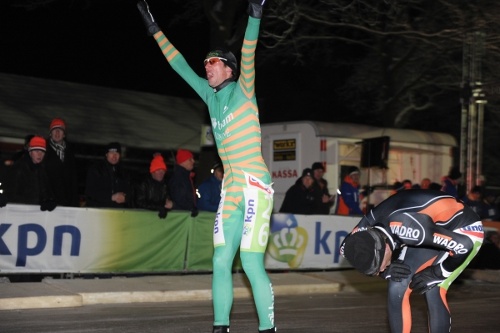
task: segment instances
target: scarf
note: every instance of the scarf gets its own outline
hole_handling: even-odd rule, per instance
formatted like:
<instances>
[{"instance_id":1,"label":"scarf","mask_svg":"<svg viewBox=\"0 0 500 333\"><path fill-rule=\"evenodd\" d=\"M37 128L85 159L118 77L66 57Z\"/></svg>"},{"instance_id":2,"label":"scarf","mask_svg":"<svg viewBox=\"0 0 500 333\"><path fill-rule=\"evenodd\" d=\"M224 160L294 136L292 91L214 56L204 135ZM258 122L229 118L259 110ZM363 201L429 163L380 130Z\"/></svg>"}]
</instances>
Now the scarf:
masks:
<instances>
[{"instance_id":1,"label":"scarf","mask_svg":"<svg viewBox=\"0 0 500 333\"><path fill-rule=\"evenodd\" d=\"M62 141L61 144L59 144L55 143L51 138L50 140L50 145L55 151L57 155L63 163L64 161L64 156L65 158L64 152L65 154L66 145L65 141Z\"/></svg>"}]
</instances>

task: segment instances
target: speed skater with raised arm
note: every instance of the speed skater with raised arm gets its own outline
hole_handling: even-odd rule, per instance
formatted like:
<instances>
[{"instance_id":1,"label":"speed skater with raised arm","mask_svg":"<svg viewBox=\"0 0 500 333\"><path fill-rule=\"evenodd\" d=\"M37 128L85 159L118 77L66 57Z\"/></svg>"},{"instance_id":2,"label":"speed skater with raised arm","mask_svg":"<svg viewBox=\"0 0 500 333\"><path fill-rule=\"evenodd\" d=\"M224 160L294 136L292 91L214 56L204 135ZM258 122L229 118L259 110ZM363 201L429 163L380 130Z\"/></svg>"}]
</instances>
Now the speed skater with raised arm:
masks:
<instances>
[{"instance_id":1,"label":"speed skater with raised arm","mask_svg":"<svg viewBox=\"0 0 500 333\"><path fill-rule=\"evenodd\" d=\"M261 133L258 110L255 93L255 55L264 0L249 0L248 9L249 17L241 51L242 55L238 78L238 64L233 53L224 48L217 48L209 52L204 59L206 78L199 77L188 64L185 59L163 33L154 19L145 1L138 1L138 7L149 34L153 36L171 67L186 81L208 106L212 129L219 156L223 164L224 172L220 203L215 217L214 230L213 281L212 288L214 314L213 333L229 333L230 313L233 302L232 267L235 256L239 248L243 268L250 282L259 320L259 332L266 333L275 332L274 317L274 296L271 282L264 268L264 256L269 236L269 227L274 195L269 171L263 159L261 148Z\"/></svg>"}]
</instances>

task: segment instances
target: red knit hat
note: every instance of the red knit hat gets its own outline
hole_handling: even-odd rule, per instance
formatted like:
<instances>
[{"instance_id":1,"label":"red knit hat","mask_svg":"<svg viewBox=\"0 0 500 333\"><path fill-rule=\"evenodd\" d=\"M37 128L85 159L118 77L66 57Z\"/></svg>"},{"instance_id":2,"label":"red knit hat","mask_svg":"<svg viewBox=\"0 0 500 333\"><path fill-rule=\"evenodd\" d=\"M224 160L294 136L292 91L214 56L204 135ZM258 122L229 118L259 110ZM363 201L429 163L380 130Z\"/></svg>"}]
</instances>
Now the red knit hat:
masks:
<instances>
[{"instance_id":1,"label":"red knit hat","mask_svg":"<svg viewBox=\"0 0 500 333\"><path fill-rule=\"evenodd\" d=\"M66 126L64 121L60 118L55 118L51 121L49 129L49 134L53 129L58 128L63 129L61 130L66 131Z\"/></svg>"},{"instance_id":2,"label":"red knit hat","mask_svg":"<svg viewBox=\"0 0 500 333\"><path fill-rule=\"evenodd\" d=\"M34 136L30 141L28 150L30 151L35 150L39 150L46 151L46 141L43 137L39 136Z\"/></svg>"},{"instance_id":3,"label":"red knit hat","mask_svg":"<svg viewBox=\"0 0 500 333\"><path fill-rule=\"evenodd\" d=\"M193 158L193 154L188 150L180 149L177 151L176 160L177 164L180 164L191 158Z\"/></svg>"},{"instance_id":4,"label":"red knit hat","mask_svg":"<svg viewBox=\"0 0 500 333\"><path fill-rule=\"evenodd\" d=\"M157 170L167 170L167 167L162 156L160 155L156 155L152 160L150 166L150 173L152 173Z\"/></svg>"}]
</instances>

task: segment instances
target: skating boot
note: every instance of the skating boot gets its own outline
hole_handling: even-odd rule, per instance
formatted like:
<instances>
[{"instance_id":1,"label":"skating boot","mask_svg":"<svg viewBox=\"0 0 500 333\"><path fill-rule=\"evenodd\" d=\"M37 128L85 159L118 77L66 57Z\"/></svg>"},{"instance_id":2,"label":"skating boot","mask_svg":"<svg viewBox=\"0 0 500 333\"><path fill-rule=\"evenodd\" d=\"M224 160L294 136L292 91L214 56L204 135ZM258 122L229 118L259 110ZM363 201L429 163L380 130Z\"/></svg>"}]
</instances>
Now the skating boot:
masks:
<instances>
[{"instance_id":1,"label":"skating boot","mask_svg":"<svg viewBox=\"0 0 500 333\"><path fill-rule=\"evenodd\" d=\"M213 329L213 333L229 333L229 326L214 326Z\"/></svg>"},{"instance_id":2,"label":"skating boot","mask_svg":"<svg viewBox=\"0 0 500 333\"><path fill-rule=\"evenodd\" d=\"M273 327L273 328L261 331L260 329L259 332L260 333L273 333L277 331L275 327Z\"/></svg>"}]
</instances>

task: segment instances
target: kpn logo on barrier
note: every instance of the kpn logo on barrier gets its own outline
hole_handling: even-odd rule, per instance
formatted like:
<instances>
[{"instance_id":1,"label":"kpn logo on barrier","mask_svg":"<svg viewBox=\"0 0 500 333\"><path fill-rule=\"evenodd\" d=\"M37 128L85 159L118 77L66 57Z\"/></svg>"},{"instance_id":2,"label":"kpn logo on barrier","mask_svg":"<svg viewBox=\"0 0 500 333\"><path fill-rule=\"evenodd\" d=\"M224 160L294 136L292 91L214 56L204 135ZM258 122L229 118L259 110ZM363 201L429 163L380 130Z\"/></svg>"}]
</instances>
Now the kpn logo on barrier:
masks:
<instances>
[{"instance_id":1,"label":"kpn logo on barrier","mask_svg":"<svg viewBox=\"0 0 500 333\"><path fill-rule=\"evenodd\" d=\"M298 226L298 223L294 215L290 214L278 214L272 216L271 227L271 234L267 251L270 256L277 261L287 263L290 268L298 268L302 262L304 257L308 239L307 231L303 228Z\"/></svg>"}]
</instances>

